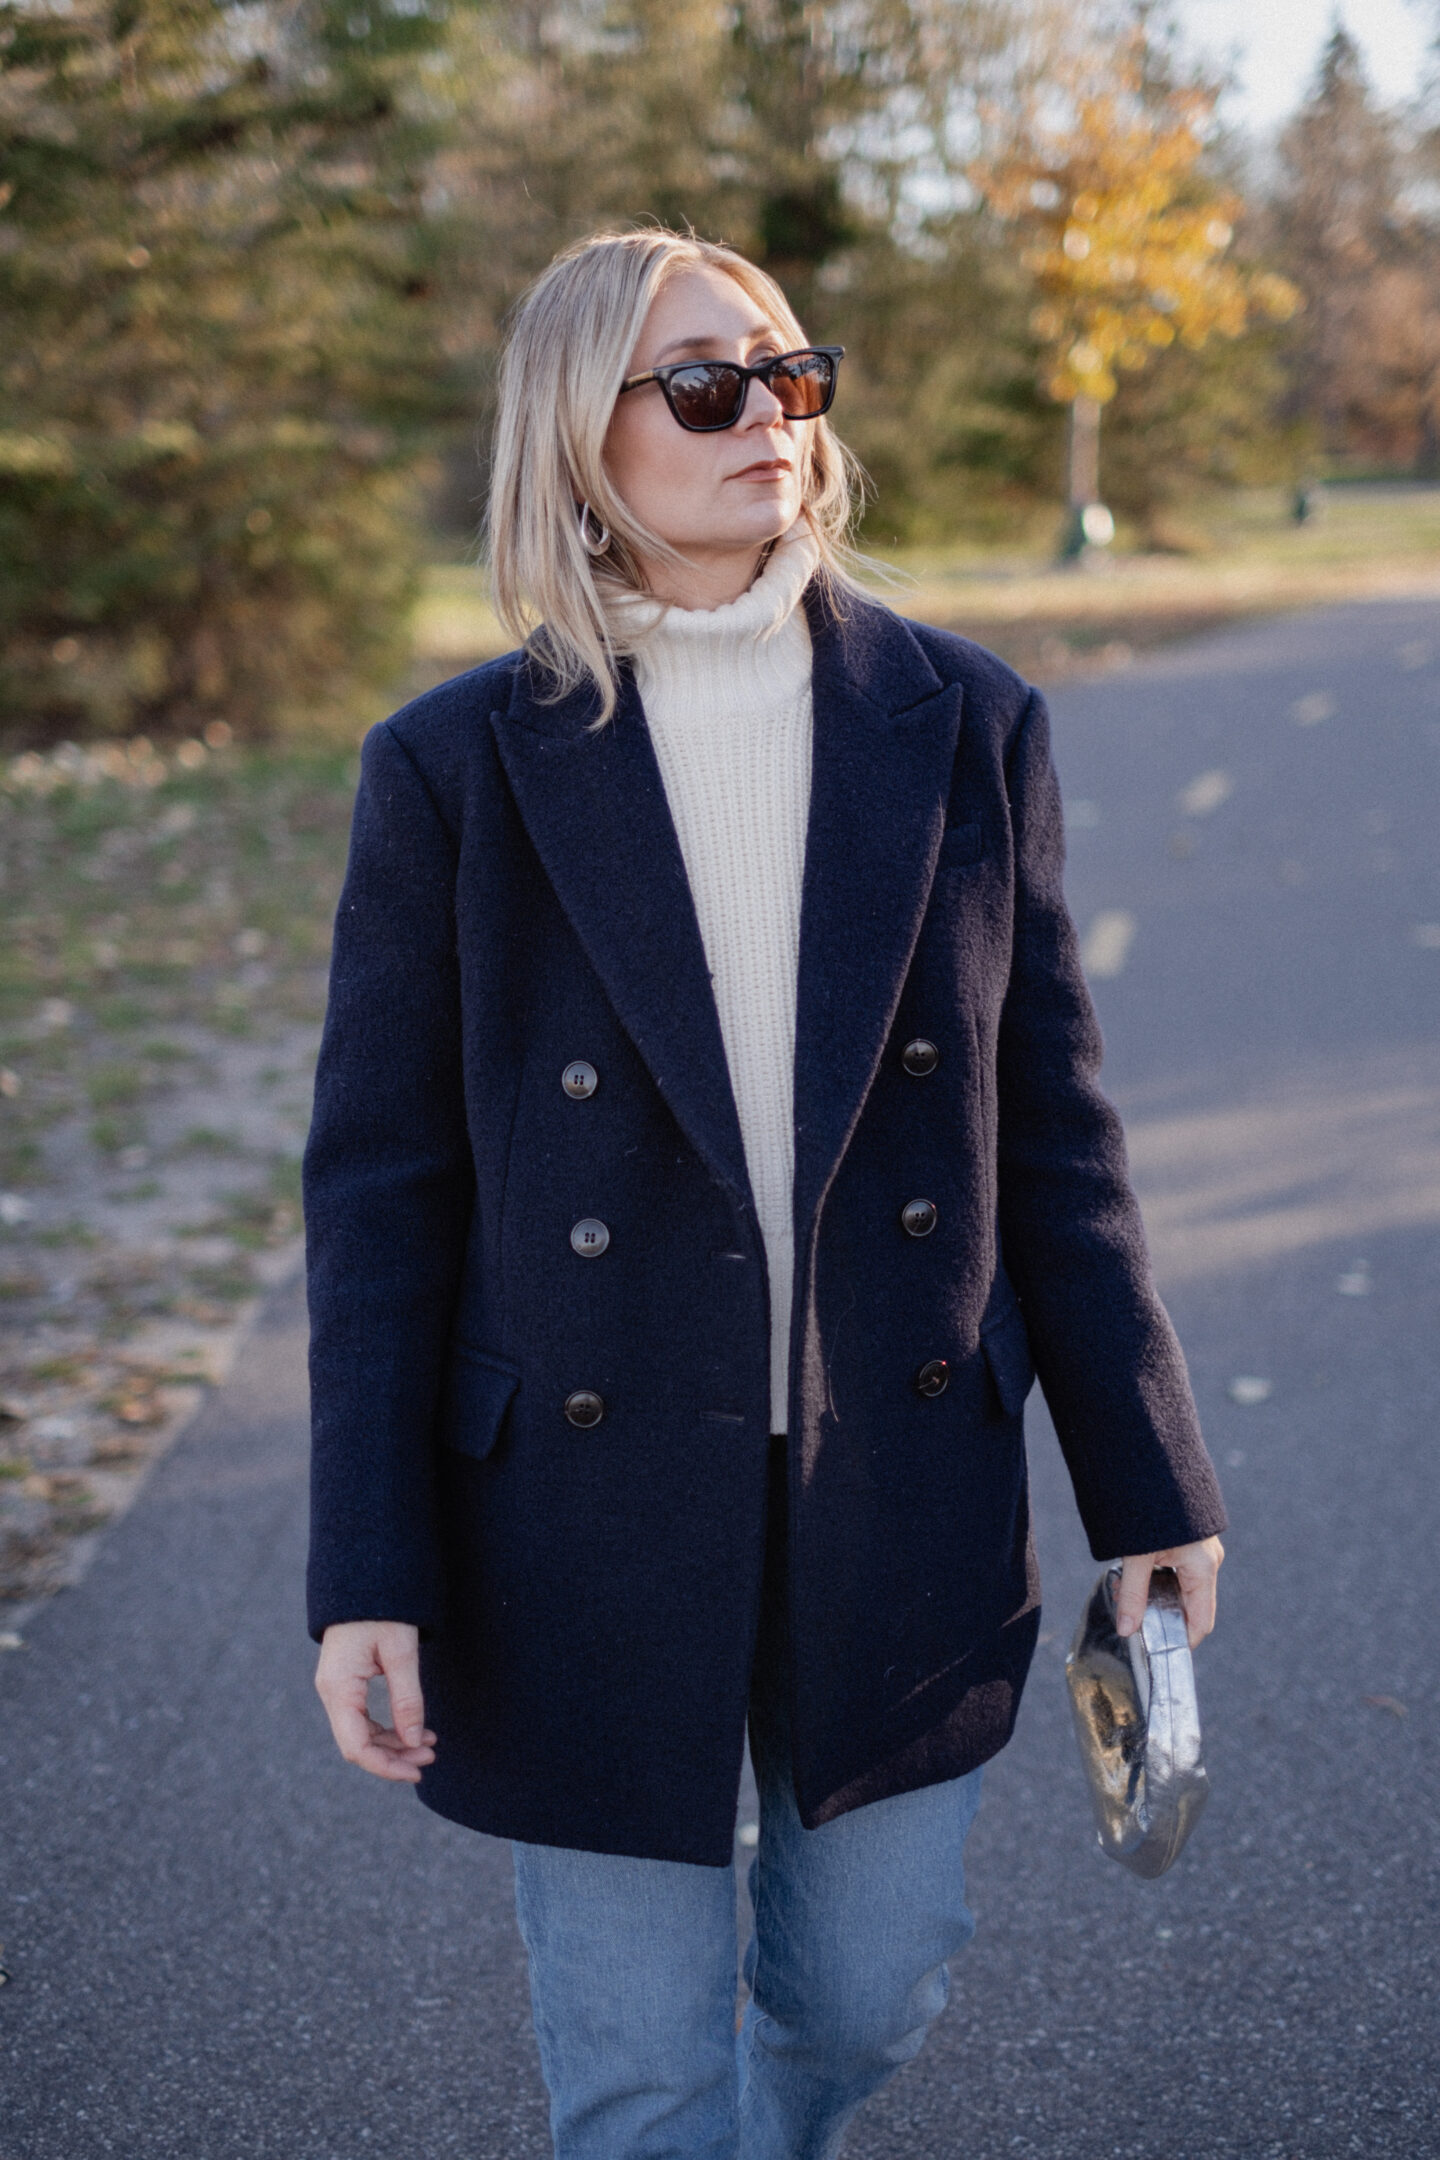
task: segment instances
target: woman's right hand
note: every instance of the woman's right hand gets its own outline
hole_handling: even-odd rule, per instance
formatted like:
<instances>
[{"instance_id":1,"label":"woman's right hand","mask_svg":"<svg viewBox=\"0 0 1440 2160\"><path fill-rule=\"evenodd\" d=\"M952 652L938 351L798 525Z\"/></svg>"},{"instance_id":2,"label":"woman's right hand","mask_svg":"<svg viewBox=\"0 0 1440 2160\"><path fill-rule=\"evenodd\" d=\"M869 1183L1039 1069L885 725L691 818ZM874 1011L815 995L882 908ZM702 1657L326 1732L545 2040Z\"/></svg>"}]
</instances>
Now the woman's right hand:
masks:
<instances>
[{"instance_id":1,"label":"woman's right hand","mask_svg":"<svg viewBox=\"0 0 1440 2160\"><path fill-rule=\"evenodd\" d=\"M421 1770L434 1760L435 1733L425 1728L418 1653L418 1629L411 1624L385 1621L357 1621L329 1626L324 1633L315 1684L328 1715L335 1741L346 1760L388 1781L419 1783ZM393 1726L379 1725L367 1715L367 1683L376 1676L385 1678Z\"/></svg>"}]
</instances>

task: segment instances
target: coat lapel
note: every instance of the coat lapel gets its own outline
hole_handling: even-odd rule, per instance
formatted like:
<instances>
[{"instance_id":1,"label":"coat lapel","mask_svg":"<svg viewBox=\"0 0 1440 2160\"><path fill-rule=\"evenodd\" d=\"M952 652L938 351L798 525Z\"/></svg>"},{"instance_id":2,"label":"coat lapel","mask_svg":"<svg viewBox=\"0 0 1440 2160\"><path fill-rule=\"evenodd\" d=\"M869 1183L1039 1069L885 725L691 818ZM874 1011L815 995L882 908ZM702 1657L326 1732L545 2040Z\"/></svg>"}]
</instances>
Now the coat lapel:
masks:
<instances>
[{"instance_id":1,"label":"coat lapel","mask_svg":"<svg viewBox=\"0 0 1440 2160\"><path fill-rule=\"evenodd\" d=\"M811 585L804 598L814 647L814 743L800 926L795 1093L797 1252L848 1143L882 1054L920 927L937 858L958 731L961 690L942 684L917 641L890 610L851 599L840 622ZM625 669L615 719L592 735L593 697L582 690L552 705L538 699L521 664L508 710L491 718L521 817L579 940L681 1128L715 1175L754 1210L714 993L684 863L633 675Z\"/></svg>"},{"instance_id":2,"label":"coat lapel","mask_svg":"<svg viewBox=\"0 0 1440 2160\"><path fill-rule=\"evenodd\" d=\"M938 856L959 729L961 688L943 684L915 638L893 612L862 601L849 601L841 623L811 587L805 598L814 648L814 734L812 786L801 910L795 1078L797 1256L807 1252L809 1227L845 1151L883 1053L921 924Z\"/></svg>"},{"instance_id":3,"label":"coat lapel","mask_svg":"<svg viewBox=\"0 0 1440 2160\"><path fill-rule=\"evenodd\" d=\"M509 711L492 715L492 723L523 823L583 948L683 1132L711 1170L753 1212L753 1199L712 985L683 858L632 672L624 670L618 708L611 723L597 733L586 732L595 710L593 694L581 690L554 704L536 698L524 663L516 669Z\"/></svg>"}]
</instances>

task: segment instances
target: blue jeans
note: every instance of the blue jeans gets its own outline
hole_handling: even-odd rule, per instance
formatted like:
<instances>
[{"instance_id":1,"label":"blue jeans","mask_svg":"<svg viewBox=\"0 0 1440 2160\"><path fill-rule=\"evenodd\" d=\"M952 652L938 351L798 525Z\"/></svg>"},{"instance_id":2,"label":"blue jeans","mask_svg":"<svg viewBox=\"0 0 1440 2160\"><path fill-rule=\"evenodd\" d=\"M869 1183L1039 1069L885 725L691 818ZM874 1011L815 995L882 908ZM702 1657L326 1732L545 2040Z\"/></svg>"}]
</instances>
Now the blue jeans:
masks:
<instances>
[{"instance_id":1,"label":"blue jeans","mask_svg":"<svg viewBox=\"0 0 1440 2160\"><path fill-rule=\"evenodd\" d=\"M772 1566L750 1710L750 1740L760 1800L759 1842L748 1876L756 1923L743 1962L750 1998L736 2033L736 1896L731 1870L515 1843L516 1913L529 1957L534 2021L550 2105L556 2160L831 2160L862 2102L917 2053L948 1996L947 1962L970 1941L974 1923L964 1901L963 1846L979 1803L981 1772L865 1806L810 1832L801 1826L792 1787L778 1570Z\"/></svg>"}]
</instances>

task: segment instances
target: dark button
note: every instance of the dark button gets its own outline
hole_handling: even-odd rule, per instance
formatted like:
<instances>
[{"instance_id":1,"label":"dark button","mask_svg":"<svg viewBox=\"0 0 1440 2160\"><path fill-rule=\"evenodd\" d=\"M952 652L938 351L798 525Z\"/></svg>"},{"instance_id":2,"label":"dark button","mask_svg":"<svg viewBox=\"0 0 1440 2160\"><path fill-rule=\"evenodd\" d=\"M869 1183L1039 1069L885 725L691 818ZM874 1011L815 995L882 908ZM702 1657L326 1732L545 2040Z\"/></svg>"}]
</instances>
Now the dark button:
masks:
<instances>
[{"instance_id":1,"label":"dark button","mask_svg":"<svg viewBox=\"0 0 1440 2160\"><path fill-rule=\"evenodd\" d=\"M933 1398L943 1393L948 1386L949 1374L948 1361L942 1358L927 1361L919 1369L915 1377L915 1384L922 1397Z\"/></svg>"},{"instance_id":2,"label":"dark button","mask_svg":"<svg viewBox=\"0 0 1440 2160\"><path fill-rule=\"evenodd\" d=\"M575 1224L570 1234L570 1242L575 1253L588 1257L598 1256L606 1250L610 1241L610 1234L606 1225L597 1219L585 1218Z\"/></svg>"},{"instance_id":3,"label":"dark button","mask_svg":"<svg viewBox=\"0 0 1440 2160\"><path fill-rule=\"evenodd\" d=\"M603 1416L605 1407L602 1397L592 1390L580 1389L571 1392L564 1400L564 1412L568 1421L577 1428L588 1429L599 1423Z\"/></svg>"},{"instance_id":4,"label":"dark button","mask_svg":"<svg viewBox=\"0 0 1440 2160\"><path fill-rule=\"evenodd\" d=\"M906 1204L901 1213L902 1224L907 1234L913 1237L925 1237L933 1231L937 1220L937 1210L933 1202L927 1199L914 1199Z\"/></svg>"},{"instance_id":5,"label":"dark button","mask_svg":"<svg viewBox=\"0 0 1440 2160\"><path fill-rule=\"evenodd\" d=\"M939 1053L935 1044L927 1039L917 1038L906 1044L902 1052L902 1064L908 1073L915 1076L924 1076L933 1072L939 1061Z\"/></svg>"},{"instance_id":6,"label":"dark button","mask_svg":"<svg viewBox=\"0 0 1440 2160\"><path fill-rule=\"evenodd\" d=\"M598 1076L594 1067L585 1060L574 1060L566 1066L562 1074L562 1087L568 1096L576 1100L583 1100L593 1095L598 1084Z\"/></svg>"}]
</instances>

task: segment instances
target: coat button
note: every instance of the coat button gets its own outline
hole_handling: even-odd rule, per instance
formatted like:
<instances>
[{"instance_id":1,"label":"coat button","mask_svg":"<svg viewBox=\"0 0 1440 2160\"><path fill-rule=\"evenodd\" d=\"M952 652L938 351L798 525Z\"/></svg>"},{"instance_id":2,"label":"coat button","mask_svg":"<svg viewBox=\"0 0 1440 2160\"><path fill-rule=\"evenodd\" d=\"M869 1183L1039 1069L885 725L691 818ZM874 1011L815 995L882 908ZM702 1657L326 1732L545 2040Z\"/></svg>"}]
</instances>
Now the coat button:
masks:
<instances>
[{"instance_id":1,"label":"coat button","mask_svg":"<svg viewBox=\"0 0 1440 2160\"><path fill-rule=\"evenodd\" d=\"M588 1257L598 1256L606 1250L610 1241L610 1234L606 1225L597 1219L585 1218L575 1224L570 1234L570 1243L575 1253Z\"/></svg>"},{"instance_id":2,"label":"coat button","mask_svg":"<svg viewBox=\"0 0 1440 2160\"><path fill-rule=\"evenodd\" d=\"M923 1038L916 1038L907 1043L902 1052L902 1063L907 1073L916 1076L925 1076L934 1071L939 1061L939 1053L935 1043Z\"/></svg>"},{"instance_id":3,"label":"coat button","mask_svg":"<svg viewBox=\"0 0 1440 2160\"><path fill-rule=\"evenodd\" d=\"M938 1214L934 1203L927 1199L915 1199L905 1204L901 1212L901 1221L906 1234L917 1238L929 1235L936 1225Z\"/></svg>"},{"instance_id":4,"label":"coat button","mask_svg":"<svg viewBox=\"0 0 1440 2160\"><path fill-rule=\"evenodd\" d=\"M566 1065L562 1073L562 1087L568 1096L576 1100L588 1099L594 1093L598 1084L598 1076L593 1065L583 1060L576 1060Z\"/></svg>"},{"instance_id":5,"label":"coat button","mask_svg":"<svg viewBox=\"0 0 1440 2160\"><path fill-rule=\"evenodd\" d=\"M922 1397L932 1398L942 1394L948 1385L949 1375L948 1361L942 1358L927 1361L919 1369L915 1377L915 1386Z\"/></svg>"},{"instance_id":6,"label":"coat button","mask_svg":"<svg viewBox=\"0 0 1440 2160\"><path fill-rule=\"evenodd\" d=\"M601 1421L605 1407L602 1397L591 1389L574 1390L565 1398L563 1407L566 1418L574 1426L581 1429L591 1428Z\"/></svg>"}]
</instances>

